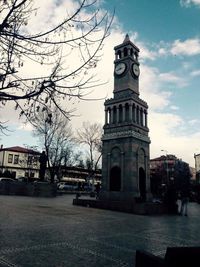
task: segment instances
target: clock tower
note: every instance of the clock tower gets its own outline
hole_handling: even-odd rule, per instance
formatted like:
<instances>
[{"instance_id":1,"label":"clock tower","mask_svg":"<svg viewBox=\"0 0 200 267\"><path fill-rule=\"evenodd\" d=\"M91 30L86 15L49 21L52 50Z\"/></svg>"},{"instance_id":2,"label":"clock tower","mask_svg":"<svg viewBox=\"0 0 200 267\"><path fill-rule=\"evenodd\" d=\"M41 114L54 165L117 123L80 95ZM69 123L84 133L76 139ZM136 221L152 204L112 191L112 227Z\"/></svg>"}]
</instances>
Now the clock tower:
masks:
<instances>
[{"instance_id":1,"label":"clock tower","mask_svg":"<svg viewBox=\"0 0 200 267\"><path fill-rule=\"evenodd\" d=\"M104 133L102 139L103 144L102 155L102 190L100 196L100 200L113 202L117 201L131 208L136 200L144 202L150 198L150 192L149 149L150 140L148 136L149 129L147 124L148 104L139 97L139 79L140 75L139 48L131 42L127 34L123 43L115 47L114 74L114 85L113 98L106 100L104 104L105 108L105 118Z\"/></svg>"},{"instance_id":2,"label":"clock tower","mask_svg":"<svg viewBox=\"0 0 200 267\"><path fill-rule=\"evenodd\" d=\"M115 95L122 91L127 90L131 91L138 95L139 95L139 78L140 72L138 59L139 53L139 48L136 47L130 40L128 35L126 35L124 42L120 45L119 45L114 48L115 52L114 71L114 93Z\"/></svg>"}]
</instances>

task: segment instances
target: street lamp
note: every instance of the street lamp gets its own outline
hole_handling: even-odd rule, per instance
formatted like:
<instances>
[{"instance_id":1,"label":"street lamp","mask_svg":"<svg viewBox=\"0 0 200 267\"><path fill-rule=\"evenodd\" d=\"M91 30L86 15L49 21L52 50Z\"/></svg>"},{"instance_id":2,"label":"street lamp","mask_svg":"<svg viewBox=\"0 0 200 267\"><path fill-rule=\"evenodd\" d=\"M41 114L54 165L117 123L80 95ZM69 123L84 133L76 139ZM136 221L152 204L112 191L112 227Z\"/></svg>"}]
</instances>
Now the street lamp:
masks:
<instances>
[{"instance_id":1,"label":"street lamp","mask_svg":"<svg viewBox=\"0 0 200 267\"><path fill-rule=\"evenodd\" d=\"M167 179L167 183L169 182L169 178L168 175L169 177L168 172L168 166L167 155L168 151L167 150L163 150L163 148L161 151L165 152L166 156L166 165Z\"/></svg>"}]
</instances>

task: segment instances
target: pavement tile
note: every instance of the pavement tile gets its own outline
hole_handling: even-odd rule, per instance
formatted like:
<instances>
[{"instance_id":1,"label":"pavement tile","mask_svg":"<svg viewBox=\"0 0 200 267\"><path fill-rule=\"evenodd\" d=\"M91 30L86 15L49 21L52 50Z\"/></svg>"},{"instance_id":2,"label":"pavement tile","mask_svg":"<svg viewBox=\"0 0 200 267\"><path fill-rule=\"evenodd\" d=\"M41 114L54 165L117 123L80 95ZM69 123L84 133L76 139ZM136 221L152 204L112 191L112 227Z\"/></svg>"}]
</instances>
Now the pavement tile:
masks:
<instances>
[{"instance_id":1,"label":"pavement tile","mask_svg":"<svg viewBox=\"0 0 200 267\"><path fill-rule=\"evenodd\" d=\"M200 246L199 242L200 238L199 228L200 218L200 205L196 203L189 203L189 217L164 215L156 216L145 216L105 210L76 206L72 206L73 195L69 195L59 196L55 198L42 198L18 196L1 196L0 197L1 208L0 213L0 267L36 267L113 267L134 267L135 253L136 249L144 249L157 255L164 256L167 246Z\"/></svg>"}]
</instances>

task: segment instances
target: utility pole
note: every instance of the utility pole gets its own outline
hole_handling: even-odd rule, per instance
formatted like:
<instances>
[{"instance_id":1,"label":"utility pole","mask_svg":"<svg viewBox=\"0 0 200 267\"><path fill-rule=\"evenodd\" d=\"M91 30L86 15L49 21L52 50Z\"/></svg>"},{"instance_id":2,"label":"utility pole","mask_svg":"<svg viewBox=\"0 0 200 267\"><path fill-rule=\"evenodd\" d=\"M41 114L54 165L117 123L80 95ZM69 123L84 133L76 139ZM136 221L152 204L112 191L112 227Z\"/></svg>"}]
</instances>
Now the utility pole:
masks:
<instances>
[{"instance_id":1,"label":"utility pole","mask_svg":"<svg viewBox=\"0 0 200 267\"><path fill-rule=\"evenodd\" d=\"M167 160L168 153L167 155L168 151L167 150L163 150L163 148L161 151L165 152L166 160L166 167L167 179L167 183L169 183L169 179L168 166L168 158Z\"/></svg>"}]
</instances>

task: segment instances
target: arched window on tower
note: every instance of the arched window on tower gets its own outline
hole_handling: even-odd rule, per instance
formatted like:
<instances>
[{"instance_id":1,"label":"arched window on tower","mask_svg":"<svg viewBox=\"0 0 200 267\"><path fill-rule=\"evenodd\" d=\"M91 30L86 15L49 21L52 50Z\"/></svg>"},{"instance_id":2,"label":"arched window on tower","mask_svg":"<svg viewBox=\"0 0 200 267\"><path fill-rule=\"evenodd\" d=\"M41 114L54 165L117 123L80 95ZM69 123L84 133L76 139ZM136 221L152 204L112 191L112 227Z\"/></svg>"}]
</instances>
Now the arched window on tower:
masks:
<instances>
[{"instance_id":1,"label":"arched window on tower","mask_svg":"<svg viewBox=\"0 0 200 267\"><path fill-rule=\"evenodd\" d=\"M129 106L127 102L125 105L125 121L128 122L129 120Z\"/></svg>"},{"instance_id":2,"label":"arched window on tower","mask_svg":"<svg viewBox=\"0 0 200 267\"><path fill-rule=\"evenodd\" d=\"M146 175L144 170L141 166L139 169L139 188L141 201L145 201L146 199Z\"/></svg>"},{"instance_id":3,"label":"arched window on tower","mask_svg":"<svg viewBox=\"0 0 200 267\"><path fill-rule=\"evenodd\" d=\"M134 53L135 57L135 60L138 61L138 53L136 52Z\"/></svg>"},{"instance_id":4,"label":"arched window on tower","mask_svg":"<svg viewBox=\"0 0 200 267\"><path fill-rule=\"evenodd\" d=\"M126 47L124 49L124 57L128 56L128 51Z\"/></svg>"},{"instance_id":5,"label":"arched window on tower","mask_svg":"<svg viewBox=\"0 0 200 267\"><path fill-rule=\"evenodd\" d=\"M115 105L113 108L113 123L116 123L117 121L117 110Z\"/></svg>"},{"instance_id":6,"label":"arched window on tower","mask_svg":"<svg viewBox=\"0 0 200 267\"><path fill-rule=\"evenodd\" d=\"M119 105L119 123L123 122L122 121L123 115L123 110L122 105Z\"/></svg>"},{"instance_id":7,"label":"arched window on tower","mask_svg":"<svg viewBox=\"0 0 200 267\"><path fill-rule=\"evenodd\" d=\"M111 110L112 109L108 108L107 117L108 115L107 119L107 123L110 124L111 122Z\"/></svg>"},{"instance_id":8,"label":"arched window on tower","mask_svg":"<svg viewBox=\"0 0 200 267\"><path fill-rule=\"evenodd\" d=\"M142 127L143 125L143 109L141 107L140 112L140 123Z\"/></svg>"},{"instance_id":9,"label":"arched window on tower","mask_svg":"<svg viewBox=\"0 0 200 267\"><path fill-rule=\"evenodd\" d=\"M139 106L137 106L136 111L136 123L139 124Z\"/></svg>"},{"instance_id":10,"label":"arched window on tower","mask_svg":"<svg viewBox=\"0 0 200 267\"><path fill-rule=\"evenodd\" d=\"M132 111L132 118L133 122L136 122L136 111L135 104L133 104Z\"/></svg>"},{"instance_id":11,"label":"arched window on tower","mask_svg":"<svg viewBox=\"0 0 200 267\"><path fill-rule=\"evenodd\" d=\"M117 55L117 59L121 59L122 55L121 50L118 50Z\"/></svg>"},{"instance_id":12,"label":"arched window on tower","mask_svg":"<svg viewBox=\"0 0 200 267\"><path fill-rule=\"evenodd\" d=\"M130 52L131 57L133 57L133 49L131 47Z\"/></svg>"},{"instance_id":13,"label":"arched window on tower","mask_svg":"<svg viewBox=\"0 0 200 267\"><path fill-rule=\"evenodd\" d=\"M146 128L147 126L147 110L144 110L144 124Z\"/></svg>"},{"instance_id":14,"label":"arched window on tower","mask_svg":"<svg viewBox=\"0 0 200 267\"><path fill-rule=\"evenodd\" d=\"M116 166L115 166L111 168L110 173L110 191L120 191L121 187L121 171L120 167Z\"/></svg>"}]
</instances>

